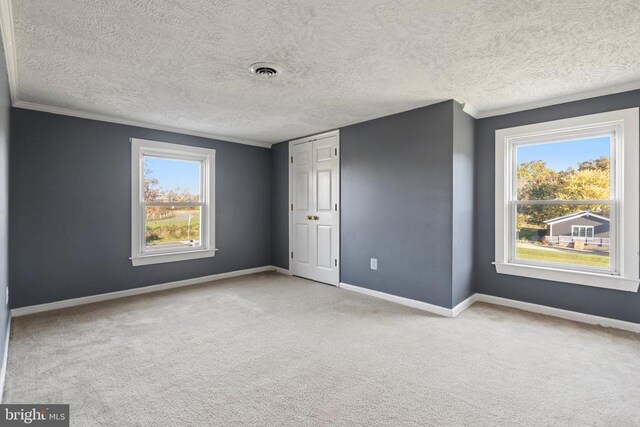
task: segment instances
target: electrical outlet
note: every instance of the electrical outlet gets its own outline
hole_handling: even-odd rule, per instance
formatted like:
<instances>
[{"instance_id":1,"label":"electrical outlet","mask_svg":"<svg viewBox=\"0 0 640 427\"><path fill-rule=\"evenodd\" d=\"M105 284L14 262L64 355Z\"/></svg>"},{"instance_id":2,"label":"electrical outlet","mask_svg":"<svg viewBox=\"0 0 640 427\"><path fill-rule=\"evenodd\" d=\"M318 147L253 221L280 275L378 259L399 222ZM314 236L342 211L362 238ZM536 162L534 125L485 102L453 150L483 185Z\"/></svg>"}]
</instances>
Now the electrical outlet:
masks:
<instances>
[{"instance_id":1,"label":"electrical outlet","mask_svg":"<svg viewBox=\"0 0 640 427\"><path fill-rule=\"evenodd\" d=\"M375 258L371 258L370 263L370 268L373 270L377 270L377 259Z\"/></svg>"}]
</instances>

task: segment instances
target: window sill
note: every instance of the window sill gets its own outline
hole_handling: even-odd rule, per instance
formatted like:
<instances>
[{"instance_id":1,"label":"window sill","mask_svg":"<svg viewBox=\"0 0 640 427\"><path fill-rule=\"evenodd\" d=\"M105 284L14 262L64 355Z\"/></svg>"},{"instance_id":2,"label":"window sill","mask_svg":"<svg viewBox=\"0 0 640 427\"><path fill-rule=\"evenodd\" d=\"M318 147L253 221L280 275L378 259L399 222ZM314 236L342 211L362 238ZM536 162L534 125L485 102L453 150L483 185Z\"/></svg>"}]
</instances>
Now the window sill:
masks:
<instances>
[{"instance_id":1,"label":"window sill","mask_svg":"<svg viewBox=\"0 0 640 427\"><path fill-rule=\"evenodd\" d=\"M508 263L500 263L494 262L497 273L559 282L570 283L588 286L632 292L637 292L639 287L640 279L633 279L603 274L573 271L548 267L533 266L527 265Z\"/></svg>"},{"instance_id":2,"label":"window sill","mask_svg":"<svg viewBox=\"0 0 640 427\"><path fill-rule=\"evenodd\" d=\"M169 253L155 254L143 255L130 258L133 266L138 266L180 261L189 260L211 257L215 256L217 249L211 250L197 250L185 252Z\"/></svg>"}]
</instances>

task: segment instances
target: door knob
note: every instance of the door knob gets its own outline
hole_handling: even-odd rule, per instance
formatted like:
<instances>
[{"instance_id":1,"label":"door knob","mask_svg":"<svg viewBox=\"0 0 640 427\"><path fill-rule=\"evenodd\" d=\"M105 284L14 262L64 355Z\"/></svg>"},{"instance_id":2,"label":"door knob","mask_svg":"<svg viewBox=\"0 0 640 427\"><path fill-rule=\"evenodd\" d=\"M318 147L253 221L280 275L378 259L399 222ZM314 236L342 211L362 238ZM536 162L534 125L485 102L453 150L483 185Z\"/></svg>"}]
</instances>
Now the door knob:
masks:
<instances>
[{"instance_id":1,"label":"door knob","mask_svg":"<svg viewBox=\"0 0 640 427\"><path fill-rule=\"evenodd\" d=\"M315 215L313 217L314 220L319 220L319 216Z\"/></svg>"},{"instance_id":2,"label":"door knob","mask_svg":"<svg viewBox=\"0 0 640 427\"><path fill-rule=\"evenodd\" d=\"M307 219L310 220L314 219L313 218L311 215L307 215Z\"/></svg>"}]
</instances>

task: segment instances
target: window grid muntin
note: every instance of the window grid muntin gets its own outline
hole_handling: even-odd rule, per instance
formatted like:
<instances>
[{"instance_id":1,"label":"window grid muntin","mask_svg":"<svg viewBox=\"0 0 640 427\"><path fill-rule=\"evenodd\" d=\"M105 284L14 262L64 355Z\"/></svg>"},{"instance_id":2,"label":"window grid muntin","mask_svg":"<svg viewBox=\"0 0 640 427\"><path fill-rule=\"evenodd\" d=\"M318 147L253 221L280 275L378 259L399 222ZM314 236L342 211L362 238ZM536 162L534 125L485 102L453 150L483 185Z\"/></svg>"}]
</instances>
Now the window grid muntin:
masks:
<instances>
[{"instance_id":1,"label":"window grid muntin","mask_svg":"<svg viewBox=\"0 0 640 427\"><path fill-rule=\"evenodd\" d=\"M571 236L580 238L584 237L585 239L594 238L595 232L595 227L588 225L572 225Z\"/></svg>"},{"instance_id":2,"label":"window grid muntin","mask_svg":"<svg viewBox=\"0 0 640 427\"><path fill-rule=\"evenodd\" d=\"M140 163L139 190L140 210L139 222L141 225L140 230L139 241L140 255L155 255L177 253L182 253L207 250L210 248L209 235L209 214L208 209L209 201L207 197L209 190L207 185L210 165L208 157L199 155L193 155L177 150L171 150L160 148L141 148L139 158ZM189 161L200 163L200 202L146 202L144 199L144 161L146 157L155 158L161 158L170 160ZM146 244L146 206L200 206L200 245L191 247L160 249L147 249Z\"/></svg>"},{"instance_id":3,"label":"window grid muntin","mask_svg":"<svg viewBox=\"0 0 640 427\"><path fill-rule=\"evenodd\" d=\"M527 135L510 138L506 140L510 162L508 163L509 169L508 192L509 196L508 205L509 217L507 223L509 227L508 234L508 262L510 263L598 273L607 273L613 275L619 275L621 270L618 255L619 241L617 231L617 224L619 220L619 190L615 184L620 173L617 166L617 158L621 147L617 144L620 125L605 124L568 130L545 132L534 135ZM574 264L540 262L516 257L517 209L517 205L553 205L556 204L582 205L593 204L610 204L610 241L609 252L610 260L608 269ZM517 147L524 146L568 142L595 138L608 136L610 141L609 160L610 199L602 200L563 200L559 199L543 200L518 200L517 191Z\"/></svg>"}]
</instances>

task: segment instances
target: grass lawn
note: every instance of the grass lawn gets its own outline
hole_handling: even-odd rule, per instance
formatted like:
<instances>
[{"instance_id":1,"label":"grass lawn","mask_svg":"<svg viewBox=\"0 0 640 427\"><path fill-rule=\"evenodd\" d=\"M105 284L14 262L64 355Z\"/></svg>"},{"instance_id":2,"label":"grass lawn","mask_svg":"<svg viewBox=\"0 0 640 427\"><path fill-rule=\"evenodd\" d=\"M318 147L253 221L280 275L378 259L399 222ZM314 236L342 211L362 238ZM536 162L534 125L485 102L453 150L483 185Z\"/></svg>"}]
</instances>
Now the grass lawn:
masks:
<instances>
[{"instance_id":1,"label":"grass lawn","mask_svg":"<svg viewBox=\"0 0 640 427\"><path fill-rule=\"evenodd\" d=\"M148 240L151 243L173 242L177 241L186 240L188 235L192 239L198 239L200 218L199 212L191 212L192 216L190 224L190 233L187 232L189 226L188 213L184 212L173 217L146 222L146 227L147 235L152 234L156 237Z\"/></svg>"},{"instance_id":2,"label":"grass lawn","mask_svg":"<svg viewBox=\"0 0 640 427\"><path fill-rule=\"evenodd\" d=\"M609 256L575 253L558 250L557 251L544 249L526 248L518 247L516 250L516 257L522 259L550 262L573 264L586 265L596 267L609 267Z\"/></svg>"},{"instance_id":3,"label":"grass lawn","mask_svg":"<svg viewBox=\"0 0 640 427\"><path fill-rule=\"evenodd\" d=\"M175 218L170 218L153 221L147 221L146 224L147 227L156 228L168 226L173 225L178 227L182 226L186 227L188 224L188 218L174 217ZM198 225L200 219L199 215L194 215L191 219L191 226Z\"/></svg>"}]
</instances>

